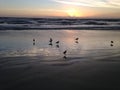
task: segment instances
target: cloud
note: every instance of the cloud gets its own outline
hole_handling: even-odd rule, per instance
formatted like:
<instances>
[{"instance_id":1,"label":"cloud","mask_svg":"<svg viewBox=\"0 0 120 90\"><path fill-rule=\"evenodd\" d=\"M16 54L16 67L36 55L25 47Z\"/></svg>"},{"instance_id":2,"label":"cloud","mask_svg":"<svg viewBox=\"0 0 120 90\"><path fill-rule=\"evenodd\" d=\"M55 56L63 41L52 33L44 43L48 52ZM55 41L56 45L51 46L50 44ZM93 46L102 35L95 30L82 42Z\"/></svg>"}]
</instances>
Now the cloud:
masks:
<instances>
[{"instance_id":1,"label":"cloud","mask_svg":"<svg viewBox=\"0 0 120 90\"><path fill-rule=\"evenodd\" d=\"M73 5L82 6L95 7L109 7L116 8L120 8L120 0L52 0L58 3L67 4Z\"/></svg>"}]
</instances>

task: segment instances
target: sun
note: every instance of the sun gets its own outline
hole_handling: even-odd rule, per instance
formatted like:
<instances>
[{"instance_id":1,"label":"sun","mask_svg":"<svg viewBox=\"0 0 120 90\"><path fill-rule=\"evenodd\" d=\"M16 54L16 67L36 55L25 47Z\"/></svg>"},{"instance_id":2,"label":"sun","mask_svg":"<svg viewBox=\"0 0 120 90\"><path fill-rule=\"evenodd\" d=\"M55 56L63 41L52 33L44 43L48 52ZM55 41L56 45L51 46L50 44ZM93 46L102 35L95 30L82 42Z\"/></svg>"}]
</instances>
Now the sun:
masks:
<instances>
[{"instance_id":1,"label":"sun","mask_svg":"<svg viewBox=\"0 0 120 90\"><path fill-rule=\"evenodd\" d=\"M75 9L70 9L66 10L66 13L71 17L80 17L81 15L79 11Z\"/></svg>"}]
</instances>

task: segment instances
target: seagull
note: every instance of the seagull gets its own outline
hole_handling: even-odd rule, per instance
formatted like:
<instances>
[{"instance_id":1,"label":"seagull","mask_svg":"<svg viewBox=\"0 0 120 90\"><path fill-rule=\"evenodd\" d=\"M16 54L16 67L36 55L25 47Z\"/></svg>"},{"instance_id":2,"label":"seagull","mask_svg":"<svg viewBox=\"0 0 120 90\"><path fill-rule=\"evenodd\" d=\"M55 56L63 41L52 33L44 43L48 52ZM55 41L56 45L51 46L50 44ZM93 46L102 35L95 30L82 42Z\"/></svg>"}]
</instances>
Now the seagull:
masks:
<instances>
[{"instance_id":1,"label":"seagull","mask_svg":"<svg viewBox=\"0 0 120 90\"><path fill-rule=\"evenodd\" d=\"M65 56L62 58L67 59L67 57Z\"/></svg>"},{"instance_id":2,"label":"seagull","mask_svg":"<svg viewBox=\"0 0 120 90\"><path fill-rule=\"evenodd\" d=\"M59 44L59 41L57 41L56 44Z\"/></svg>"},{"instance_id":3,"label":"seagull","mask_svg":"<svg viewBox=\"0 0 120 90\"><path fill-rule=\"evenodd\" d=\"M59 48L59 45L56 45L57 48Z\"/></svg>"},{"instance_id":4,"label":"seagull","mask_svg":"<svg viewBox=\"0 0 120 90\"><path fill-rule=\"evenodd\" d=\"M53 41L51 37L49 41L50 42L52 42Z\"/></svg>"},{"instance_id":5,"label":"seagull","mask_svg":"<svg viewBox=\"0 0 120 90\"><path fill-rule=\"evenodd\" d=\"M77 40L79 40L79 38L74 39Z\"/></svg>"},{"instance_id":6,"label":"seagull","mask_svg":"<svg viewBox=\"0 0 120 90\"><path fill-rule=\"evenodd\" d=\"M33 45L35 45L35 39L33 37Z\"/></svg>"},{"instance_id":7,"label":"seagull","mask_svg":"<svg viewBox=\"0 0 120 90\"><path fill-rule=\"evenodd\" d=\"M35 45L35 43L32 44Z\"/></svg>"},{"instance_id":8,"label":"seagull","mask_svg":"<svg viewBox=\"0 0 120 90\"><path fill-rule=\"evenodd\" d=\"M54 44L50 43L48 44L51 46Z\"/></svg>"},{"instance_id":9,"label":"seagull","mask_svg":"<svg viewBox=\"0 0 120 90\"><path fill-rule=\"evenodd\" d=\"M63 53L65 56L67 52L67 51L66 49Z\"/></svg>"},{"instance_id":10,"label":"seagull","mask_svg":"<svg viewBox=\"0 0 120 90\"><path fill-rule=\"evenodd\" d=\"M76 41L74 42L78 44L80 42Z\"/></svg>"},{"instance_id":11,"label":"seagull","mask_svg":"<svg viewBox=\"0 0 120 90\"><path fill-rule=\"evenodd\" d=\"M112 40L111 43L114 43Z\"/></svg>"},{"instance_id":12,"label":"seagull","mask_svg":"<svg viewBox=\"0 0 120 90\"><path fill-rule=\"evenodd\" d=\"M35 39L33 38L34 43L35 41Z\"/></svg>"},{"instance_id":13,"label":"seagull","mask_svg":"<svg viewBox=\"0 0 120 90\"><path fill-rule=\"evenodd\" d=\"M113 44L110 45L113 46Z\"/></svg>"}]
</instances>

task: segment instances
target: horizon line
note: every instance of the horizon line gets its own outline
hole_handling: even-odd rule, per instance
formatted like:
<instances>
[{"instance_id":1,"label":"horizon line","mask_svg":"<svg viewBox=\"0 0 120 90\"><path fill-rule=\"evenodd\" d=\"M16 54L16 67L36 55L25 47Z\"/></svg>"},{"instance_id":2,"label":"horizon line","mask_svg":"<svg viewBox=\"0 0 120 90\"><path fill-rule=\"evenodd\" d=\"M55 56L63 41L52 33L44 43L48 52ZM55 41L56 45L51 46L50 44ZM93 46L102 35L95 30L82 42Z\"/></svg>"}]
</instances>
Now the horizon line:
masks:
<instances>
[{"instance_id":1,"label":"horizon line","mask_svg":"<svg viewBox=\"0 0 120 90\"><path fill-rule=\"evenodd\" d=\"M55 16L57 17L53 16L49 16L41 17L37 17L27 16L29 17L25 16L0 16L0 18L58 18L63 19L61 18L70 19L120 19L120 18L116 17L106 17L108 18L104 17L59 17Z\"/></svg>"}]
</instances>

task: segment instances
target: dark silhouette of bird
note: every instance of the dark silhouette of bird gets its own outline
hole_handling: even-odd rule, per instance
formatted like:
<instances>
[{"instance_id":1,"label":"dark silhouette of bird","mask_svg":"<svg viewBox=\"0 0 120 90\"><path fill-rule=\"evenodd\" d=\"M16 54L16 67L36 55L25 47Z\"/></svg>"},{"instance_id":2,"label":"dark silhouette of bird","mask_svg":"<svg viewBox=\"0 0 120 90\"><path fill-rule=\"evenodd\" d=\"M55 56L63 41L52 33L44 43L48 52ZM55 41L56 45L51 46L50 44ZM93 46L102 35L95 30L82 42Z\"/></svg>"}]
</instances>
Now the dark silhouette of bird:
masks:
<instances>
[{"instance_id":1,"label":"dark silhouette of bird","mask_svg":"<svg viewBox=\"0 0 120 90\"><path fill-rule=\"evenodd\" d=\"M113 44L109 45L112 46L113 46Z\"/></svg>"},{"instance_id":2,"label":"dark silhouette of bird","mask_svg":"<svg viewBox=\"0 0 120 90\"><path fill-rule=\"evenodd\" d=\"M35 43L32 44L35 45Z\"/></svg>"},{"instance_id":3,"label":"dark silhouette of bird","mask_svg":"<svg viewBox=\"0 0 120 90\"><path fill-rule=\"evenodd\" d=\"M53 41L51 37L49 41L50 42L52 42Z\"/></svg>"},{"instance_id":4,"label":"dark silhouette of bird","mask_svg":"<svg viewBox=\"0 0 120 90\"><path fill-rule=\"evenodd\" d=\"M79 40L79 38L74 39L77 40Z\"/></svg>"},{"instance_id":5,"label":"dark silhouette of bird","mask_svg":"<svg viewBox=\"0 0 120 90\"><path fill-rule=\"evenodd\" d=\"M59 41L57 41L56 44L59 44Z\"/></svg>"},{"instance_id":6,"label":"dark silhouette of bird","mask_svg":"<svg viewBox=\"0 0 120 90\"><path fill-rule=\"evenodd\" d=\"M33 38L34 43L35 41L35 39Z\"/></svg>"},{"instance_id":7,"label":"dark silhouette of bird","mask_svg":"<svg viewBox=\"0 0 120 90\"><path fill-rule=\"evenodd\" d=\"M67 51L66 49L63 53L65 56L67 52Z\"/></svg>"},{"instance_id":8,"label":"dark silhouette of bird","mask_svg":"<svg viewBox=\"0 0 120 90\"><path fill-rule=\"evenodd\" d=\"M111 43L114 43L112 40Z\"/></svg>"},{"instance_id":9,"label":"dark silhouette of bird","mask_svg":"<svg viewBox=\"0 0 120 90\"><path fill-rule=\"evenodd\" d=\"M50 43L48 44L51 46L54 44Z\"/></svg>"},{"instance_id":10,"label":"dark silhouette of bird","mask_svg":"<svg viewBox=\"0 0 120 90\"><path fill-rule=\"evenodd\" d=\"M76 41L74 42L78 44L80 42Z\"/></svg>"},{"instance_id":11,"label":"dark silhouette of bird","mask_svg":"<svg viewBox=\"0 0 120 90\"><path fill-rule=\"evenodd\" d=\"M35 39L33 37L33 45L35 45Z\"/></svg>"},{"instance_id":12,"label":"dark silhouette of bird","mask_svg":"<svg viewBox=\"0 0 120 90\"><path fill-rule=\"evenodd\" d=\"M57 48L59 48L59 45L56 45Z\"/></svg>"},{"instance_id":13,"label":"dark silhouette of bird","mask_svg":"<svg viewBox=\"0 0 120 90\"><path fill-rule=\"evenodd\" d=\"M65 56L62 57L65 59L67 59L67 57Z\"/></svg>"}]
</instances>

